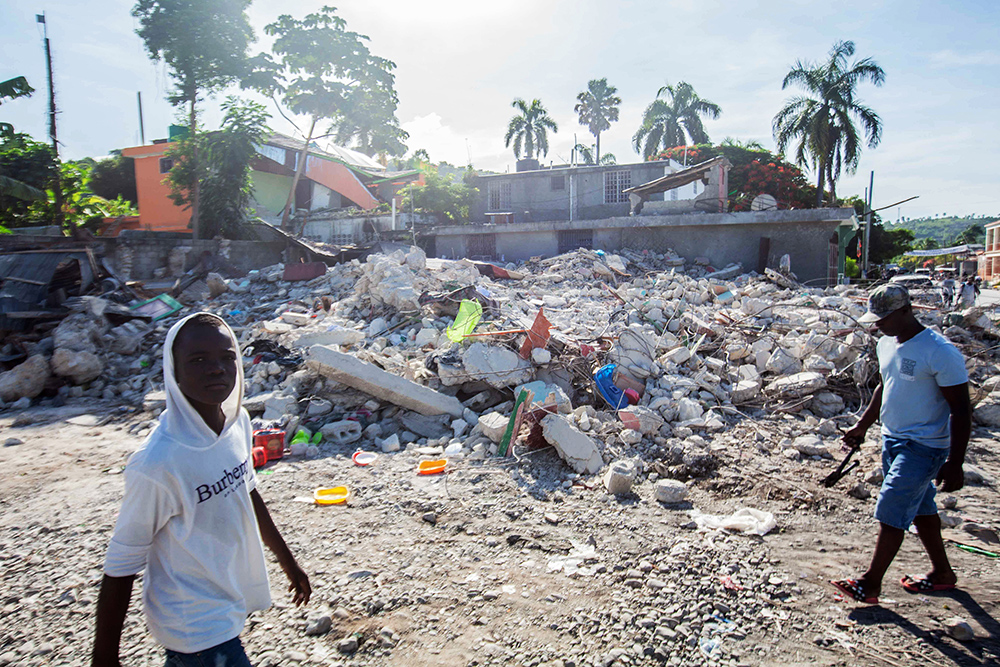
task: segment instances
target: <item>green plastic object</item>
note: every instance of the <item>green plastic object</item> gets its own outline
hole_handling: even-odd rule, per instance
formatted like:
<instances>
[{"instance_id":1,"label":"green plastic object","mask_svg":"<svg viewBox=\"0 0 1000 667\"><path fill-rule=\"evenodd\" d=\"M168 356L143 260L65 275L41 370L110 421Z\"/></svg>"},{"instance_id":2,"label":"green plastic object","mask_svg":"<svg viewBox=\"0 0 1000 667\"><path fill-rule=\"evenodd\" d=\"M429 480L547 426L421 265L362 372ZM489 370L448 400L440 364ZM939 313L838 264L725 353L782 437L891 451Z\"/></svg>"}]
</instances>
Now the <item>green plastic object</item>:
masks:
<instances>
[{"instance_id":1,"label":"green plastic object","mask_svg":"<svg viewBox=\"0 0 1000 667\"><path fill-rule=\"evenodd\" d=\"M130 306L130 309L142 315L151 317L154 322L171 315L181 310L184 306L179 301L166 294L161 294L153 298Z\"/></svg>"},{"instance_id":2,"label":"green plastic object","mask_svg":"<svg viewBox=\"0 0 1000 667\"><path fill-rule=\"evenodd\" d=\"M315 445L319 445L322 441L323 436L322 436L322 432L318 431L312 435L311 444Z\"/></svg>"},{"instance_id":3,"label":"green plastic object","mask_svg":"<svg viewBox=\"0 0 1000 667\"><path fill-rule=\"evenodd\" d=\"M308 434L303 430L298 430L294 437L292 439L289 444L308 444L310 441Z\"/></svg>"},{"instance_id":4,"label":"green plastic object","mask_svg":"<svg viewBox=\"0 0 1000 667\"><path fill-rule=\"evenodd\" d=\"M478 324L482 316L482 305L477 301L463 299L460 304L456 318L452 325L446 329L446 336L453 342L460 342L472 332Z\"/></svg>"}]
</instances>

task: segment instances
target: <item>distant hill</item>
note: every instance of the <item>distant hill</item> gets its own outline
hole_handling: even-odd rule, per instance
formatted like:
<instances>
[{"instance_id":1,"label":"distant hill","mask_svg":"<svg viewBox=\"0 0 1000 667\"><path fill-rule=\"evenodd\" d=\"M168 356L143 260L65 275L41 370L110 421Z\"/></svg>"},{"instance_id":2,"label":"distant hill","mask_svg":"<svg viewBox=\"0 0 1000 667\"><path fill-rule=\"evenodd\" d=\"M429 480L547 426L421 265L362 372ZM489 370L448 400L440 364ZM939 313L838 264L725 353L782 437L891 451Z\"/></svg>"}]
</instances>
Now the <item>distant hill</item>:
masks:
<instances>
[{"instance_id":1,"label":"distant hill","mask_svg":"<svg viewBox=\"0 0 1000 667\"><path fill-rule=\"evenodd\" d=\"M947 246L960 234L972 225L983 225L995 221L997 217L983 216L967 216L963 217L951 216L944 216L935 218L904 219L898 223L892 222L888 224L888 229L906 229L912 232L916 240L927 238L933 238L943 246Z\"/></svg>"}]
</instances>

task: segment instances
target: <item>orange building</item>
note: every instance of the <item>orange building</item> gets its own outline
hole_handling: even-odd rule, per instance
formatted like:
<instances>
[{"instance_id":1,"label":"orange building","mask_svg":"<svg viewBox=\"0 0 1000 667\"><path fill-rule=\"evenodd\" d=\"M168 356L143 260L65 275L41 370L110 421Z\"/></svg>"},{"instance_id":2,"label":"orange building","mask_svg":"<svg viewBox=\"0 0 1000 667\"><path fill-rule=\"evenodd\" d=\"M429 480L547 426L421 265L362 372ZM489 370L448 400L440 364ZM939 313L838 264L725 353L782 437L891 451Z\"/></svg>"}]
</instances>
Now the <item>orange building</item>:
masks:
<instances>
[{"instance_id":1,"label":"orange building","mask_svg":"<svg viewBox=\"0 0 1000 667\"><path fill-rule=\"evenodd\" d=\"M370 210L398 195L399 187L408 182L415 181L422 184L422 175L419 171L391 172L369 157L353 150L331 145L325 151L313 146L308 149L305 168L296 189L293 208L313 211L354 207L364 210ZM166 154L175 143L162 139L149 145L123 149L123 155L134 159L139 213L138 219L120 219L106 225L107 234L114 235L123 229L138 229L169 232L189 232L190 209L177 206L169 197L170 187L166 177L174 163ZM262 145L257 146L258 157L253 165L252 177L256 214L271 223L280 220L292 183L303 142L274 132Z\"/></svg>"},{"instance_id":2,"label":"orange building","mask_svg":"<svg viewBox=\"0 0 1000 667\"><path fill-rule=\"evenodd\" d=\"M134 158L138 204L140 214L138 222L128 227L158 231L181 232L189 231L190 210L176 206L170 198L170 186L166 178L173 165L173 160L164 154L175 144L164 140L149 145L127 148L122 151L123 156Z\"/></svg>"}]
</instances>

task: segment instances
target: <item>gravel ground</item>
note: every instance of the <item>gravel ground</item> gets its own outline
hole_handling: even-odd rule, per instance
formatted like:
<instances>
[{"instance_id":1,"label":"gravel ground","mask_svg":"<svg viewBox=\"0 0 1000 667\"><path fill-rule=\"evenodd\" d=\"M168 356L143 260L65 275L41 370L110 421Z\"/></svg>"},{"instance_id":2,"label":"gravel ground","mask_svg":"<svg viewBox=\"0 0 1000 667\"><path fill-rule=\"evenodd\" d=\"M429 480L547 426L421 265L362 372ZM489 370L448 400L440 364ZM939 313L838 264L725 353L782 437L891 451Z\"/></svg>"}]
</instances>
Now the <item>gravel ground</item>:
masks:
<instances>
[{"instance_id":1,"label":"gravel ground","mask_svg":"<svg viewBox=\"0 0 1000 667\"><path fill-rule=\"evenodd\" d=\"M629 495L608 496L598 477L575 476L550 449L485 461L452 460L444 476L417 477L417 452L384 453L371 468L352 465L353 448L324 446L318 459L283 459L260 470L259 488L286 540L310 576L314 593L307 608L290 607L278 565L270 563L275 606L251 617L242 638L255 665L686 665L996 665L1000 651L998 561L949 548L962 590L927 597L907 594L897 583L900 575L927 568L917 537L909 536L887 579L880 606L862 607L839 600L826 580L858 574L866 565L876 530L873 518L877 442L866 443L859 470L829 490L816 483L835 467L835 460L791 460L781 442L816 429L800 417L785 415L742 420L698 443L719 460L717 472L691 482L686 503L667 507L654 499L655 472L645 469ZM85 398L61 406L0 415L0 477L0 665L84 665L89 661L101 564L122 493L122 467L151 416ZM978 524L987 540L997 528L998 504L994 486L971 485L957 493L950 515L965 520L953 538L997 551L967 531ZM762 537L696 529L689 510L726 515L745 506L774 513L779 528ZM126 625L122 654L124 666L162 664L162 653L143 626L137 589ZM991 479L1000 472L994 432L977 428L968 457ZM352 489L347 505L322 507L309 503L313 488L340 484ZM977 637L961 643L948 635L945 624L956 615L967 621ZM835 435L826 444L836 452Z\"/></svg>"}]
</instances>

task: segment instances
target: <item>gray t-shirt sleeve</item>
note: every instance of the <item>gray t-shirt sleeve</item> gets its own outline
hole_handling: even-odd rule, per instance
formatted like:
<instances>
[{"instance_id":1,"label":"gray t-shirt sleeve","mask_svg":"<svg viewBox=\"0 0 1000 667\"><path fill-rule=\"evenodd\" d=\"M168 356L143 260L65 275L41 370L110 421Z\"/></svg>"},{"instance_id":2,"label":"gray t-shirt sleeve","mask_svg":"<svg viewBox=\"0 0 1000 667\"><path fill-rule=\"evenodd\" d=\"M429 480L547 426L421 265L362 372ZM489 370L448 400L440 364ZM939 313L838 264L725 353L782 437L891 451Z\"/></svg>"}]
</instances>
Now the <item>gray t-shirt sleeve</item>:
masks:
<instances>
[{"instance_id":1,"label":"gray t-shirt sleeve","mask_svg":"<svg viewBox=\"0 0 1000 667\"><path fill-rule=\"evenodd\" d=\"M931 371L939 387L949 387L963 384L968 382L968 377L963 356L953 344L940 345L931 357L930 361Z\"/></svg>"}]
</instances>

